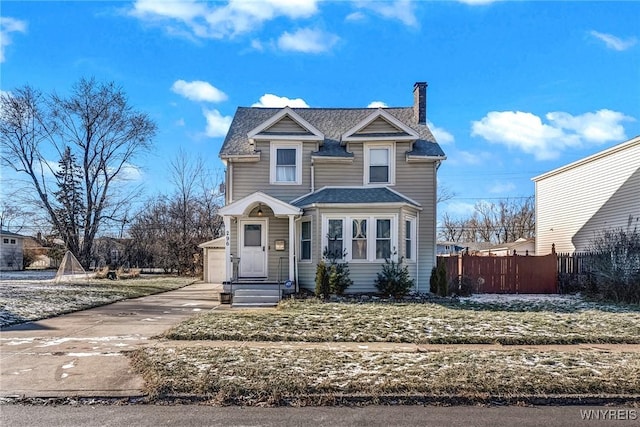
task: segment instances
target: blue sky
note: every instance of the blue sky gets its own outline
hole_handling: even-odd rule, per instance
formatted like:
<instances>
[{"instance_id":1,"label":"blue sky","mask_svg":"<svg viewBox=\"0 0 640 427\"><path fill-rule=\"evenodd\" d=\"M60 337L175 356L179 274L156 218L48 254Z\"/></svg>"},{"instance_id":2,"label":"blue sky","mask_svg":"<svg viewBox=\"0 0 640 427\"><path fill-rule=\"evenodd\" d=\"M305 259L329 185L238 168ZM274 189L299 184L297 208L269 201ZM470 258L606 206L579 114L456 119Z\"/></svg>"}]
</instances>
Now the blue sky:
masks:
<instances>
[{"instance_id":1,"label":"blue sky","mask_svg":"<svg viewBox=\"0 0 640 427\"><path fill-rule=\"evenodd\" d=\"M454 216L468 212L476 201L533 195L532 177L614 145L640 133L640 2L419 1L289 1L173 2L145 0L136 2L114 1L29 2L3 0L1 12L0 88L5 92L28 83L46 92L66 93L81 76L106 81L114 81L125 90L133 107L148 112L159 126L154 153L138 160L130 175L146 185L150 195L168 189L167 164L180 149L207 158L212 169L224 168L216 155L237 106L366 107L370 105L411 106L413 82L428 81L428 121L448 157L440 169L440 181L457 195L439 209Z\"/></svg>"}]
</instances>

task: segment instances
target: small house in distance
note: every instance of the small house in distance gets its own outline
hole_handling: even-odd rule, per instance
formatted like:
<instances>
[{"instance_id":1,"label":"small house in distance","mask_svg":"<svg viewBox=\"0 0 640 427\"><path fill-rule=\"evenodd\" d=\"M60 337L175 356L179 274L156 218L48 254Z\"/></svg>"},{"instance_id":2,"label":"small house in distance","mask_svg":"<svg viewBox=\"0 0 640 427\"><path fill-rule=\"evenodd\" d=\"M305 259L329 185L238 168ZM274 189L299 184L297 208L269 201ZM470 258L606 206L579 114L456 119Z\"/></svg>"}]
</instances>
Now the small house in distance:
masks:
<instances>
[{"instance_id":1,"label":"small house in distance","mask_svg":"<svg viewBox=\"0 0 640 427\"><path fill-rule=\"evenodd\" d=\"M553 243L557 253L572 253L588 250L593 238L606 229L640 229L640 135L627 141L572 163L533 178L535 183L536 247L536 254L541 255L551 253Z\"/></svg>"},{"instance_id":2,"label":"small house in distance","mask_svg":"<svg viewBox=\"0 0 640 427\"><path fill-rule=\"evenodd\" d=\"M23 270L23 254L24 236L5 230L0 230L0 271L10 271Z\"/></svg>"}]
</instances>

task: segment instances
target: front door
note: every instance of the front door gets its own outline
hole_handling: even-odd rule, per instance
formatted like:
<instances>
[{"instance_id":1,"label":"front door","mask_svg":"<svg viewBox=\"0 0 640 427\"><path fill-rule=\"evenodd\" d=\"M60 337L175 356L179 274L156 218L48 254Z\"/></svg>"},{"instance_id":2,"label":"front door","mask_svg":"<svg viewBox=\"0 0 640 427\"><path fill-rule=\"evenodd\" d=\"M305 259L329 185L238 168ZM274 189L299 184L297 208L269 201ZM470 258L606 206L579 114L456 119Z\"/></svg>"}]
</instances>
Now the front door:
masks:
<instances>
[{"instance_id":1,"label":"front door","mask_svg":"<svg viewBox=\"0 0 640 427\"><path fill-rule=\"evenodd\" d=\"M252 220L240 221L240 252L239 277L267 277L267 271L266 221Z\"/></svg>"}]
</instances>

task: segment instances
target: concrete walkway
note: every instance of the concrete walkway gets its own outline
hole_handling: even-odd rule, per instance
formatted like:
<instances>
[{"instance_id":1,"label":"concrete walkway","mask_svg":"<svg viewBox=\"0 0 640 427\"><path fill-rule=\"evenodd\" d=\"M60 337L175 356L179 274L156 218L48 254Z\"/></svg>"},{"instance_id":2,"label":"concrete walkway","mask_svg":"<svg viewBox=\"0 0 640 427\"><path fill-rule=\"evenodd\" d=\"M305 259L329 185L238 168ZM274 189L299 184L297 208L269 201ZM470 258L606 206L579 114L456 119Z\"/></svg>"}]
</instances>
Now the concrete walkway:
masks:
<instances>
[{"instance_id":1,"label":"concrete walkway","mask_svg":"<svg viewBox=\"0 0 640 427\"><path fill-rule=\"evenodd\" d=\"M112 397L139 396L143 394L143 379L131 371L128 358L122 352L150 344L152 337L163 332L172 326L202 311L209 310L219 305L216 285L200 283L160 294L117 302L112 304L39 321L17 325L3 329L0 335L0 397Z\"/></svg>"}]
</instances>

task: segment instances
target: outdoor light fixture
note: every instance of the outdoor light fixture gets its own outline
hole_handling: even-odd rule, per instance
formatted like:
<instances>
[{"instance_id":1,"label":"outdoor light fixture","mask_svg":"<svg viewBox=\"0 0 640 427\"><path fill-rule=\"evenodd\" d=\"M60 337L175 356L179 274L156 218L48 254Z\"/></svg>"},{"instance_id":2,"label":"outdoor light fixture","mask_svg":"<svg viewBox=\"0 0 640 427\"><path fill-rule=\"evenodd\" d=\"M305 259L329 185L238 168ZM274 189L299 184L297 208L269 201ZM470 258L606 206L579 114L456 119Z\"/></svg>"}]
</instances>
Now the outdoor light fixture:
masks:
<instances>
[{"instance_id":1,"label":"outdoor light fixture","mask_svg":"<svg viewBox=\"0 0 640 427\"><path fill-rule=\"evenodd\" d=\"M257 212L257 214L260 218L261 217L263 216L263 212L261 208L261 206L260 204Z\"/></svg>"}]
</instances>

